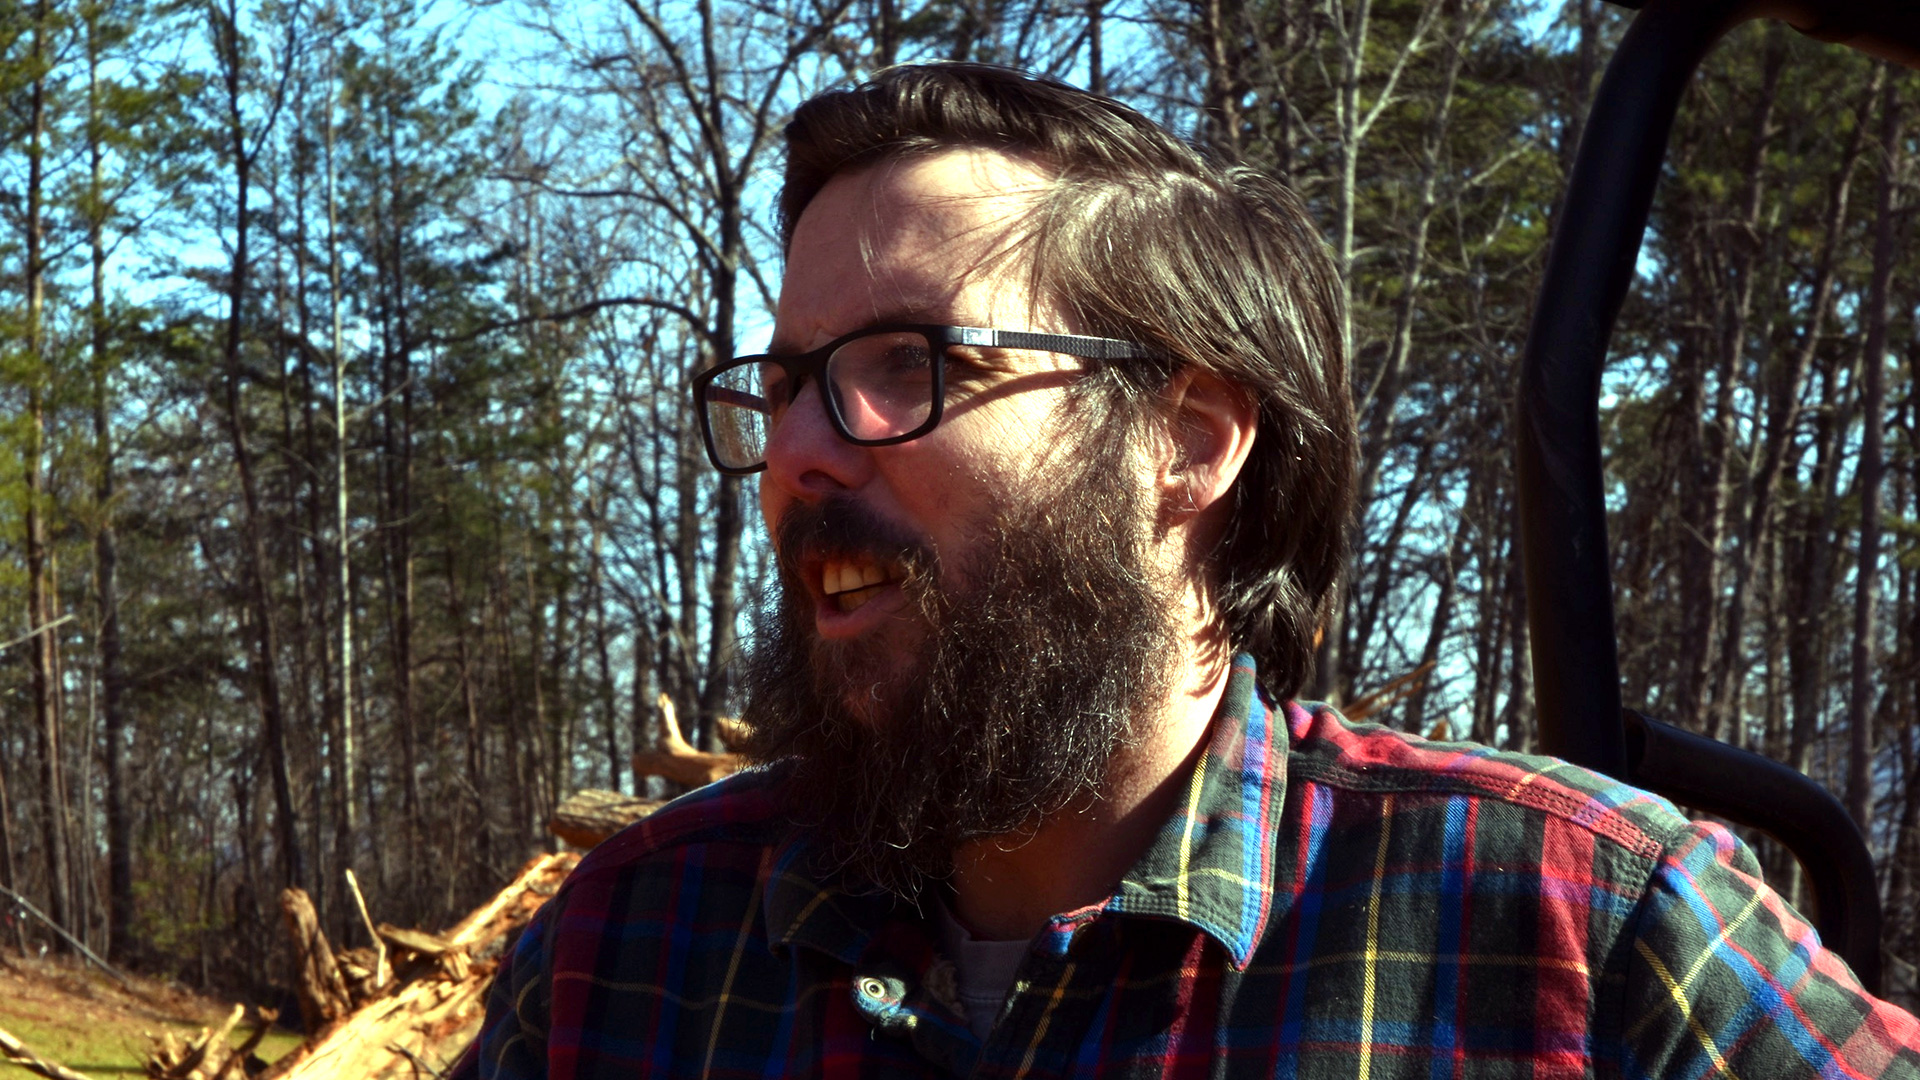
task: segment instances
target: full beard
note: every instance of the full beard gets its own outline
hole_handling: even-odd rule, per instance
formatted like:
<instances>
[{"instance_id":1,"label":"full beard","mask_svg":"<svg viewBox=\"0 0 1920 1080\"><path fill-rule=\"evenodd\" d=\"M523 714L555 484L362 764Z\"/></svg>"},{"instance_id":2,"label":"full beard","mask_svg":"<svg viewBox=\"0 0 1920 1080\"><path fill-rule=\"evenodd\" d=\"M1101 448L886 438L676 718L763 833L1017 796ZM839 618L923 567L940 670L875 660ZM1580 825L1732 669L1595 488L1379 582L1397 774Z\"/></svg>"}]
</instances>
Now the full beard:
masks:
<instances>
[{"instance_id":1,"label":"full beard","mask_svg":"<svg viewBox=\"0 0 1920 1080\"><path fill-rule=\"evenodd\" d=\"M998 513L978 531L958 587L944 586L945 574L925 548L885 527L848 498L800 508L780 523L781 589L761 619L745 669L753 758L788 763L782 790L796 822L812 830L816 855L853 888L877 888L913 900L928 881L946 877L959 845L994 836L1016 845L1049 815L1099 797L1115 754L1165 709L1176 652L1169 589L1146 571L1145 546L1153 530L1145 497L1110 460L1108 468L1079 467L1066 484L1044 485L1045 497ZM802 545L823 541L884 553L909 568L903 585L922 634L904 662L882 642L824 643L815 636L809 594L787 566Z\"/></svg>"}]
</instances>

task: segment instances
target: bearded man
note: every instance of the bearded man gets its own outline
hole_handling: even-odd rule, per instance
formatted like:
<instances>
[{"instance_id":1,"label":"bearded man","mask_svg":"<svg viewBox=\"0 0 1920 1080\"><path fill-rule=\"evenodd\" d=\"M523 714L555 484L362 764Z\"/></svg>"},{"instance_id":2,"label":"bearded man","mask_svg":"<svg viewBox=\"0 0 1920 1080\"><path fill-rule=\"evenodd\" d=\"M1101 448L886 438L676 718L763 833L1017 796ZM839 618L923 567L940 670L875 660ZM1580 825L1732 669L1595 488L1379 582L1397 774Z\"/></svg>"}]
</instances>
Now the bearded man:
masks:
<instances>
[{"instance_id":1,"label":"bearded man","mask_svg":"<svg viewBox=\"0 0 1920 1080\"><path fill-rule=\"evenodd\" d=\"M593 850L520 940L493 987L486 1026L460 1071L485 1077L782 1076L1339 1076L1828 1074L1916 1070L1913 1018L1870 997L1754 873L1752 857L1720 828L1690 823L1662 801L1562 763L1424 741L1286 700L1304 682L1340 570L1355 443L1335 275L1317 232L1289 192L1250 170L1218 165L1116 102L997 68L956 64L898 68L802 105L791 124L781 209L786 268L770 353L719 364L696 379L695 400L715 465L759 477L759 501L778 554L779 589L750 649L746 709L763 767L693 793Z\"/></svg>"}]
</instances>

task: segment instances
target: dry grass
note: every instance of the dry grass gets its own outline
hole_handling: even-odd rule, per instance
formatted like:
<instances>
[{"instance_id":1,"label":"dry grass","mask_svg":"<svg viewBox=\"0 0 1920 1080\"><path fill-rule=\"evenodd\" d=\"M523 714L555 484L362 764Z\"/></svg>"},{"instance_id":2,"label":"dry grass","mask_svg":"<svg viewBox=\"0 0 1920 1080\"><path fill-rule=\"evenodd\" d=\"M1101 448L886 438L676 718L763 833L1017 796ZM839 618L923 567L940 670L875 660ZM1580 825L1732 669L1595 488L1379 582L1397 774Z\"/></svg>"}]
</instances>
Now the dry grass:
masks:
<instances>
[{"instance_id":1,"label":"dry grass","mask_svg":"<svg viewBox=\"0 0 1920 1080\"><path fill-rule=\"evenodd\" d=\"M23 959L10 953L0 953L0 1025L42 1057L98 1078L143 1076L142 1065L151 1044L150 1036L170 1029L184 1036L220 1023L232 1005L200 996L161 981L134 977L135 992L131 993L95 968L82 969L54 959ZM269 1061L299 1044L300 1036L277 1028L269 1033L257 1053ZM0 1080L31 1077L29 1071L0 1060ZM245 1035L242 1029L232 1036L236 1043Z\"/></svg>"}]
</instances>

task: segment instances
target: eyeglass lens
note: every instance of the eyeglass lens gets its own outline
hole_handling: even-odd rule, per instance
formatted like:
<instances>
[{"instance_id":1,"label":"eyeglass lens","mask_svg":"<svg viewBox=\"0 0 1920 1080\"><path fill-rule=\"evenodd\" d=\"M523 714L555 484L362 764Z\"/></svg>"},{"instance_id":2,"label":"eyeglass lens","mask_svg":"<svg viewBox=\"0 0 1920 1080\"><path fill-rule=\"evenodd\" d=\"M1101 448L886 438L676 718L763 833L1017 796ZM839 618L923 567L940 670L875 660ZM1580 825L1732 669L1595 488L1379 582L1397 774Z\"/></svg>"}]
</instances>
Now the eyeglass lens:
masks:
<instances>
[{"instance_id":1,"label":"eyeglass lens","mask_svg":"<svg viewBox=\"0 0 1920 1080\"><path fill-rule=\"evenodd\" d=\"M934 393L933 348L924 334L908 331L891 331L855 338L836 349L826 361L824 382L846 434L862 442L875 442L906 435L923 427L932 413ZM724 370L708 384L705 401L715 448L727 468L747 468L763 462L767 446L792 397L787 368L777 361L768 360Z\"/></svg>"}]
</instances>

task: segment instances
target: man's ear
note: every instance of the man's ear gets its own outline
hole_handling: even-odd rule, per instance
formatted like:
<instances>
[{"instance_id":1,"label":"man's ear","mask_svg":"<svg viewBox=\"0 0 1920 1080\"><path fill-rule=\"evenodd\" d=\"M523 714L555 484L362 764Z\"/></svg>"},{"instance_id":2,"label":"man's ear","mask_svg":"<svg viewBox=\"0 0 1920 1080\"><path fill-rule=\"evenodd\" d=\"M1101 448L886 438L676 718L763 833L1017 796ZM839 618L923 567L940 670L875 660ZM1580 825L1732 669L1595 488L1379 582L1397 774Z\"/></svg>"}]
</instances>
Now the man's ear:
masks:
<instances>
[{"instance_id":1,"label":"man's ear","mask_svg":"<svg viewBox=\"0 0 1920 1080\"><path fill-rule=\"evenodd\" d=\"M1187 367L1172 378L1165 392L1171 423L1172 457L1163 472L1165 504L1174 520L1200 515L1224 498L1240 473L1250 453L1258 426L1258 407L1243 391L1213 374Z\"/></svg>"}]
</instances>

